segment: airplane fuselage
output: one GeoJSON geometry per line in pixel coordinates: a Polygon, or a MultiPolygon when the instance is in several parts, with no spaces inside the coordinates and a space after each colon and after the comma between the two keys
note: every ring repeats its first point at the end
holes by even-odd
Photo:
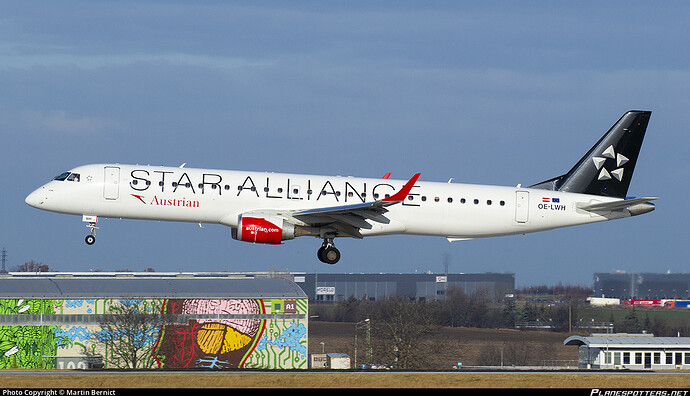
{"type": "MultiPolygon", "coordinates": [[[[68,173],[77,176],[79,180],[53,180],[33,192],[27,199],[27,203],[38,208],[67,214],[117,218],[220,224],[235,228],[242,213],[268,210],[290,218],[290,212],[309,208],[330,207],[376,201],[397,192],[406,182],[401,180],[234,171],[113,164],[97,164],[75,168],[68,173]]],[[[607,197],[528,188],[418,181],[401,204],[389,207],[389,223],[371,222],[371,229],[362,229],[362,236],[398,234],[441,236],[453,239],[475,238],[528,233],[628,216],[627,212],[595,214],[577,209],[579,205],[619,200],[607,197]]]]}
{"type": "Polygon", "coordinates": [[[624,114],[568,173],[525,188],[419,181],[419,172],[406,181],[388,179],[389,173],[381,179],[198,169],[111,164],[99,164],[82,166],[60,175],[28,196],[25,202],[39,209],[81,216],[91,230],[85,243],[94,244],[97,217],[221,224],[231,227],[233,239],[254,243],[278,244],[299,236],[314,236],[324,240],[316,256],[325,263],[335,264],[341,255],[332,242],[337,237],[363,238],[369,236],[399,234],[439,236],[457,240],[529,233],[632,216],[653,211],[652,198],[626,198],[633,171],[651,113],[647,111],[629,111],[624,114]]]}

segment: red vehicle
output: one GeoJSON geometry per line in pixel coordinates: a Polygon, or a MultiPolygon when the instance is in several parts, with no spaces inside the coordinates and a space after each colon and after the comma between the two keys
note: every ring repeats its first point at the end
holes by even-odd
{"type": "Polygon", "coordinates": [[[624,300],[623,303],[625,305],[639,306],[650,307],[663,307],[664,305],[662,301],[663,300],[624,300]]]}

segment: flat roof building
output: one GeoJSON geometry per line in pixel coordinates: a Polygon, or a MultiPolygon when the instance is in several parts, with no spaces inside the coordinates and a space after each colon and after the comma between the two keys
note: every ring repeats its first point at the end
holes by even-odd
{"type": "Polygon", "coordinates": [[[496,273],[476,274],[433,274],[429,273],[411,274],[346,274],[320,273],[316,274],[295,275],[294,280],[304,291],[308,296],[309,300],[315,302],[336,302],[353,296],[360,299],[376,300],[394,296],[403,296],[415,301],[442,299],[448,291],[454,288],[462,289],[468,296],[481,292],[494,301],[502,300],[506,294],[514,292],[515,282],[514,274],[500,274],[496,273]]]}
{"type": "Polygon", "coordinates": [[[686,299],[690,298],[690,274],[668,273],[631,273],[618,272],[614,273],[594,273],[594,297],[601,297],[625,299],[686,299]]]}
{"type": "Polygon", "coordinates": [[[690,369],[690,337],[655,337],[651,334],[621,334],[593,334],[589,336],[571,336],[564,341],[564,345],[578,346],[578,368],[606,369],[653,369],[657,370],[678,369],[690,369]]]}
{"type": "Polygon", "coordinates": [[[269,368],[284,369],[307,368],[307,327],[308,305],[306,294],[292,280],[280,278],[258,278],[247,275],[219,274],[103,273],[65,274],[61,273],[12,273],[0,275],[0,368],[87,368],[95,361],[100,368],[269,368]],[[141,351],[135,363],[117,350],[129,347],[141,351]],[[124,334],[137,334],[140,338],[128,337],[124,334]]]}

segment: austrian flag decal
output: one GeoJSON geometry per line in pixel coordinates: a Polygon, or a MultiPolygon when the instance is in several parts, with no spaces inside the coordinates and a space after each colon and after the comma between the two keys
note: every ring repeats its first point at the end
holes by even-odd
{"type": "Polygon", "coordinates": [[[538,204],[538,208],[543,210],[564,211],[566,210],[566,204],[560,204],[560,199],[558,198],[542,197],[542,201],[538,204]]]}

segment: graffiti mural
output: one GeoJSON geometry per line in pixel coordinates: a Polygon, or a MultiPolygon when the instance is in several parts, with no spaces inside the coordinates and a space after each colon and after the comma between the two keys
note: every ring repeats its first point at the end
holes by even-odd
{"type": "Polygon", "coordinates": [[[253,348],[265,325],[264,320],[253,318],[264,312],[261,300],[239,299],[233,300],[169,300],[164,310],[165,314],[196,315],[208,316],[208,319],[191,319],[187,324],[167,325],[161,335],[157,354],[161,367],[174,368],[204,367],[209,368],[241,368],[245,357],[253,348]],[[209,317],[217,315],[218,319],[209,317]]]}
{"type": "MultiPolygon", "coordinates": [[[[43,358],[46,356],[52,356],[56,354],[58,345],[64,340],[57,333],[57,326],[24,326],[0,325],[0,368],[4,369],[17,368],[55,368],[52,360],[43,358]]],[[[8,300],[0,300],[0,315],[34,315],[49,314],[53,312],[52,300],[38,300],[10,299],[8,300]]]]}
{"type": "Polygon", "coordinates": [[[67,368],[64,363],[75,359],[98,358],[105,368],[122,367],[121,362],[127,358],[119,355],[114,339],[124,339],[126,320],[115,326],[112,319],[124,314],[122,307],[136,305],[141,313],[166,319],[154,325],[148,324],[136,345],[148,355],[137,367],[178,368],[269,368],[284,369],[307,368],[307,300],[217,299],[125,300],[113,299],[53,300],[28,300],[0,299],[0,368],[67,368]],[[111,318],[106,325],[103,318],[111,318]]]}

